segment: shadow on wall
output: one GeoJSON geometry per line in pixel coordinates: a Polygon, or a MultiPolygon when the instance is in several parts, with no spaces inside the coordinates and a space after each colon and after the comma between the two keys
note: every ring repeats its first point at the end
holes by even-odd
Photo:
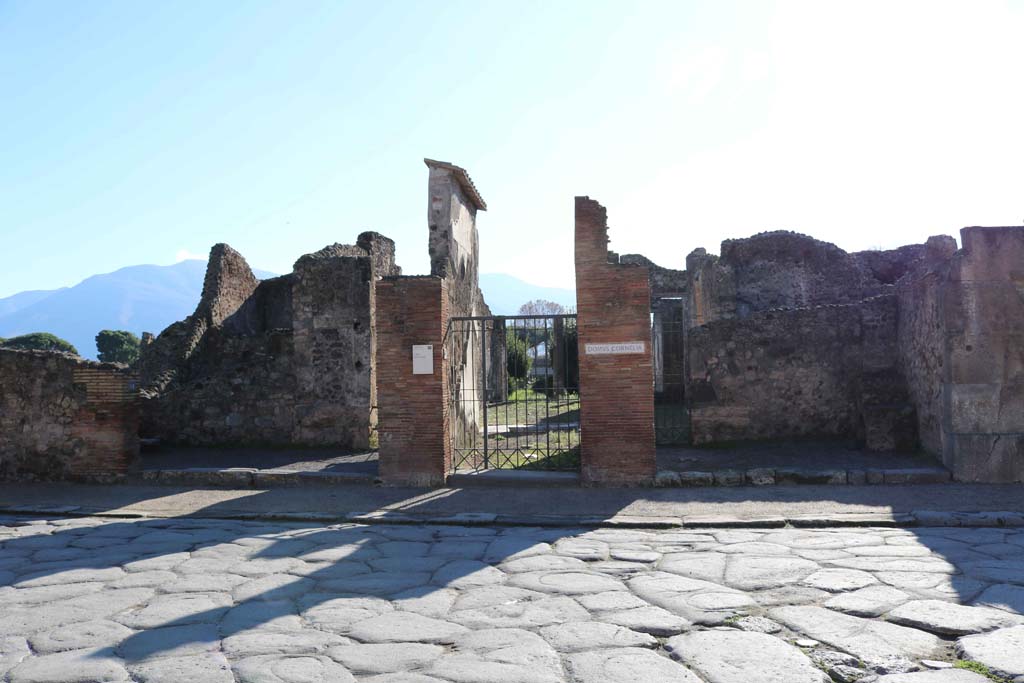
{"type": "MultiPolygon", "coordinates": [[[[875,586],[872,599],[849,599],[842,609],[856,627],[860,616],[880,616],[906,600],[922,599],[989,604],[1009,614],[1024,614],[1024,532],[993,529],[830,530],[813,533],[798,529],[742,530],[668,530],[651,533],[609,529],[602,530],[433,526],[312,526],[301,524],[240,522],[206,519],[230,508],[222,503],[199,510],[190,518],[108,522],[65,520],[57,530],[0,535],[0,636],[22,636],[99,618],[118,644],[93,652],[93,657],[120,656],[130,663],[158,656],[181,656],[207,650],[213,643],[259,628],[263,634],[306,626],[321,632],[323,646],[346,643],[338,634],[360,641],[409,642],[433,638],[429,629],[498,628],[534,620],[533,626],[589,618],[572,596],[588,592],[587,581],[607,590],[631,590],[640,600],[673,613],[677,632],[690,625],[725,625],[741,614],[758,614],[774,601],[806,601],[808,577],[824,568],[829,578],[853,582],[830,590],[851,591],[862,586],[875,586]],[[450,617],[459,590],[504,584],[513,573],[512,586],[474,604],[460,604],[450,617]],[[549,553],[551,543],[560,555],[557,563],[536,557],[549,553]],[[635,581],[640,571],[653,578],[635,581]],[[608,554],[617,538],[622,547],[608,554]]],[[[771,613],[792,628],[826,643],[832,636],[808,608],[771,613]]],[[[829,491],[833,500],[889,500],[893,509],[899,509],[900,487],[879,487],[870,491],[829,491]]],[[[693,499],[708,492],[641,491],[630,495],[680,501],[693,499]]],[[[717,490],[713,499],[749,500],[758,489],[717,490]]],[[[813,489],[791,489],[773,494],[804,500],[813,489]]],[[[471,494],[456,490],[443,493],[448,506],[471,494]]],[[[424,505],[421,497],[407,500],[409,506],[424,505]]],[[[268,492],[252,495],[256,505],[268,492]]]]}

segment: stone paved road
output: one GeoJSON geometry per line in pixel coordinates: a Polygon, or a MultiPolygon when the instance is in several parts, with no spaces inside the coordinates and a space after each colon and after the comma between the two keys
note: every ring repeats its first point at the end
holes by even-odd
{"type": "Polygon", "coordinates": [[[32,521],[0,517],[0,679],[10,683],[118,681],[279,683],[364,681],[378,683],[644,682],[781,683],[874,680],[890,683],[985,683],[990,678],[947,666],[958,659],[974,659],[1003,680],[1024,682],[1024,531],[999,529],[681,530],[566,529],[270,524],[193,519],[32,521]]]}

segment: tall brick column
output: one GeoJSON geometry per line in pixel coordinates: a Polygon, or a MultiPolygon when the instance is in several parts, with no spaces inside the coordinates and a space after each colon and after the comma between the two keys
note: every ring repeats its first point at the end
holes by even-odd
{"type": "Polygon", "coordinates": [[[439,486],[444,484],[451,460],[449,429],[448,370],[443,348],[448,312],[447,283],[438,276],[388,277],[376,282],[378,435],[381,479],[388,485],[439,486]],[[413,374],[413,345],[432,345],[433,369],[431,374],[413,374]]]}
{"type": "Polygon", "coordinates": [[[656,470],[654,420],[653,371],[650,338],[650,289],[647,268],[609,262],[606,209],[588,197],[575,197],[575,255],[579,348],[582,454],[581,476],[584,484],[646,485],[652,483],[656,470]]]}

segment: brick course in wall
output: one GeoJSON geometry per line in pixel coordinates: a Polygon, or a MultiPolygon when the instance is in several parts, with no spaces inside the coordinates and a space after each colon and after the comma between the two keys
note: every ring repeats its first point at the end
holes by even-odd
{"type": "Polygon", "coordinates": [[[0,350],[0,478],[33,479],[77,479],[107,481],[123,478],[135,464],[138,453],[138,410],[135,378],[127,368],[111,364],[91,362],[68,354],[28,351],[0,350]]]}
{"type": "Polygon", "coordinates": [[[581,414],[581,478],[584,484],[650,484],[655,474],[653,371],[650,343],[650,287],[647,267],[609,263],[606,209],[587,197],[576,197],[575,202],[575,254],[579,343],[581,414]],[[640,353],[602,354],[587,353],[588,344],[610,344],[641,341],[644,350],[640,353]]]}
{"type": "Polygon", "coordinates": [[[377,381],[380,478],[388,485],[443,486],[451,461],[447,363],[443,353],[448,314],[447,282],[438,276],[385,278],[377,283],[376,295],[377,313],[377,381]],[[433,345],[433,373],[414,375],[412,349],[413,345],[433,345]]]}

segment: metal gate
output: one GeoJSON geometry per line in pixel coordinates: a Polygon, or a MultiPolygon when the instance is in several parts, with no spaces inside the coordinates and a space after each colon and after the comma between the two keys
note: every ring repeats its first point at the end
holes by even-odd
{"type": "Polygon", "coordinates": [[[690,443],[690,422],[684,394],[685,350],[685,337],[683,303],[682,298],[662,298],[655,301],[652,307],[652,347],[655,381],[655,439],[657,445],[682,445],[690,443]]]}
{"type": "Polygon", "coordinates": [[[449,360],[449,387],[453,470],[512,469],[554,470],[574,470],[579,468],[580,407],[576,315],[550,315],[541,316],[454,317],[450,319],[445,341],[445,352],[449,360]]]}

